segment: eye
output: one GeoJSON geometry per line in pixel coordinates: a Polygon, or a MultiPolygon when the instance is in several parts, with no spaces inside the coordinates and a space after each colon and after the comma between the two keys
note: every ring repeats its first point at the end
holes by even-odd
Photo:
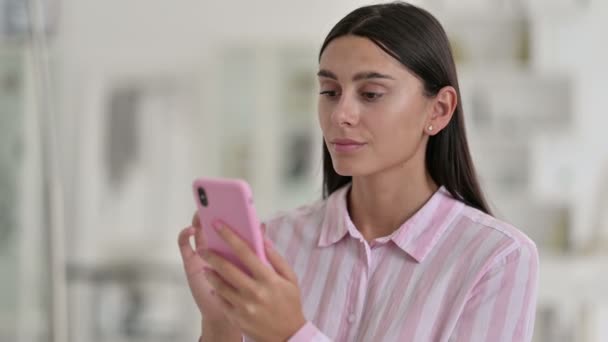
{"type": "Polygon", "coordinates": [[[361,94],[363,98],[367,101],[372,102],[377,100],[383,96],[383,94],[382,93],[370,92],[362,92],[361,94]]]}
{"type": "Polygon", "coordinates": [[[329,90],[325,90],[327,91],[321,91],[320,94],[321,95],[331,98],[333,98],[337,96],[337,91],[329,90]]]}

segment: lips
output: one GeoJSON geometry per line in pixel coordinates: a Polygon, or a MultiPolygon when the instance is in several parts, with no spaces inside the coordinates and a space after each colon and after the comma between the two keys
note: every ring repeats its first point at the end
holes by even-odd
{"type": "Polygon", "coordinates": [[[366,143],[351,139],[335,139],[330,141],[330,143],[335,152],[352,152],[356,151],[366,145],[366,143]]]}
{"type": "Polygon", "coordinates": [[[331,144],[344,145],[361,145],[365,143],[357,141],[356,140],[348,139],[347,139],[335,139],[331,141],[331,144]]]}

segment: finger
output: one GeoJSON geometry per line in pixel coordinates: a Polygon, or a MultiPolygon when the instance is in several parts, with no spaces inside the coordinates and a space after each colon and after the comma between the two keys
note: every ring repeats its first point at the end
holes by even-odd
{"type": "Polygon", "coordinates": [[[229,321],[236,326],[243,327],[243,312],[252,312],[251,306],[233,289],[228,284],[224,283],[222,285],[222,279],[216,274],[209,272],[206,278],[207,282],[212,286],[217,302],[229,321]]]}
{"type": "Polygon", "coordinates": [[[269,261],[275,270],[282,276],[291,282],[297,285],[298,281],[297,276],[289,264],[279,253],[272,245],[271,241],[265,238],[265,245],[266,255],[269,261]]]}
{"type": "Polygon", "coordinates": [[[182,258],[185,270],[187,275],[192,275],[197,273],[201,271],[204,267],[208,266],[198,254],[193,249],[190,243],[190,239],[196,230],[192,227],[187,227],[182,230],[179,234],[178,239],[178,244],[182,258]]]}
{"type": "Polygon", "coordinates": [[[194,235],[195,231],[194,227],[186,227],[179,232],[178,239],[178,246],[179,246],[182,258],[184,261],[188,260],[194,256],[196,256],[196,254],[192,247],[190,243],[190,237],[194,235]]]}
{"type": "Polygon", "coordinates": [[[272,271],[265,265],[262,262],[247,243],[235,233],[227,226],[225,224],[219,223],[219,225],[214,227],[227,244],[232,248],[233,252],[239,259],[250,271],[254,279],[267,279],[272,276],[272,271]]]}
{"type": "MultiPolygon", "coordinates": [[[[224,312],[227,316],[231,315],[232,312],[234,312],[234,306],[220,295],[215,293],[215,297],[220,307],[224,312]]],[[[234,318],[229,317],[227,318],[234,320],[234,318]]]]}
{"type": "Polygon", "coordinates": [[[200,221],[198,213],[198,211],[195,211],[192,218],[192,226],[195,227],[200,227],[200,221]]]}
{"type": "MultiPolygon", "coordinates": [[[[220,295],[217,292],[214,288],[210,283],[208,278],[206,276],[205,278],[210,287],[210,290],[215,300],[219,306],[222,311],[224,311],[225,314],[230,315],[232,311],[233,313],[234,306],[220,295]]],[[[213,271],[208,271],[211,272],[213,271]]]]}
{"type": "Polygon", "coordinates": [[[194,233],[195,245],[196,251],[200,254],[201,252],[207,248],[203,230],[201,226],[197,226],[199,227],[195,227],[195,235],[194,233]]]}
{"type": "Polygon", "coordinates": [[[237,313],[235,306],[229,302],[219,294],[216,294],[215,297],[220,308],[226,316],[227,321],[238,327],[242,326],[242,320],[237,313]]]}
{"type": "Polygon", "coordinates": [[[216,272],[212,271],[205,271],[204,273],[207,280],[213,289],[214,289],[217,296],[226,301],[229,306],[233,307],[240,302],[240,297],[236,289],[229,284],[220,276],[216,272]]]}
{"type": "Polygon", "coordinates": [[[204,238],[202,234],[202,230],[201,228],[199,216],[197,211],[195,211],[192,218],[192,226],[195,228],[196,232],[194,235],[195,241],[195,247],[197,252],[205,248],[204,242],[204,238]]]}
{"type": "Polygon", "coordinates": [[[204,252],[205,259],[222,279],[238,291],[245,294],[249,294],[254,293],[255,284],[253,280],[244,272],[230,261],[217,254],[210,251],[204,252]]]}

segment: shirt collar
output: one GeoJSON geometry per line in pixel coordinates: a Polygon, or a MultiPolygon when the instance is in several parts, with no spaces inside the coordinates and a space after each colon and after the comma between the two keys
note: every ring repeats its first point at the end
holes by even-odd
{"type": "MultiPolygon", "coordinates": [[[[445,187],[441,186],[419,210],[390,235],[375,239],[379,244],[391,240],[403,251],[411,256],[418,262],[422,262],[464,207],[464,203],[454,198],[445,187]]],[[[325,247],[340,241],[347,233],[356,238],[363,238],[352,222],[348,213],[346,196],[350,188],[350,184],[337,190],[327,198],[325,215],[322,223],[318,246],[325,247]]]]}

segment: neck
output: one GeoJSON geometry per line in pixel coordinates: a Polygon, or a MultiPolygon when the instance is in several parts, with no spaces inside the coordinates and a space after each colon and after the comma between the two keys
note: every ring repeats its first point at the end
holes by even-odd
{"type": "Polygon", "coordinates": [[[347,199],[349,214],[354,224],[368,242],[376,238],[389,235],[396,230],[422,207],[432,196],[439,189],[426,170],[423,162],[414,167],[405,164],[371,175],[353,177],[352,186],[347,199]]]}

